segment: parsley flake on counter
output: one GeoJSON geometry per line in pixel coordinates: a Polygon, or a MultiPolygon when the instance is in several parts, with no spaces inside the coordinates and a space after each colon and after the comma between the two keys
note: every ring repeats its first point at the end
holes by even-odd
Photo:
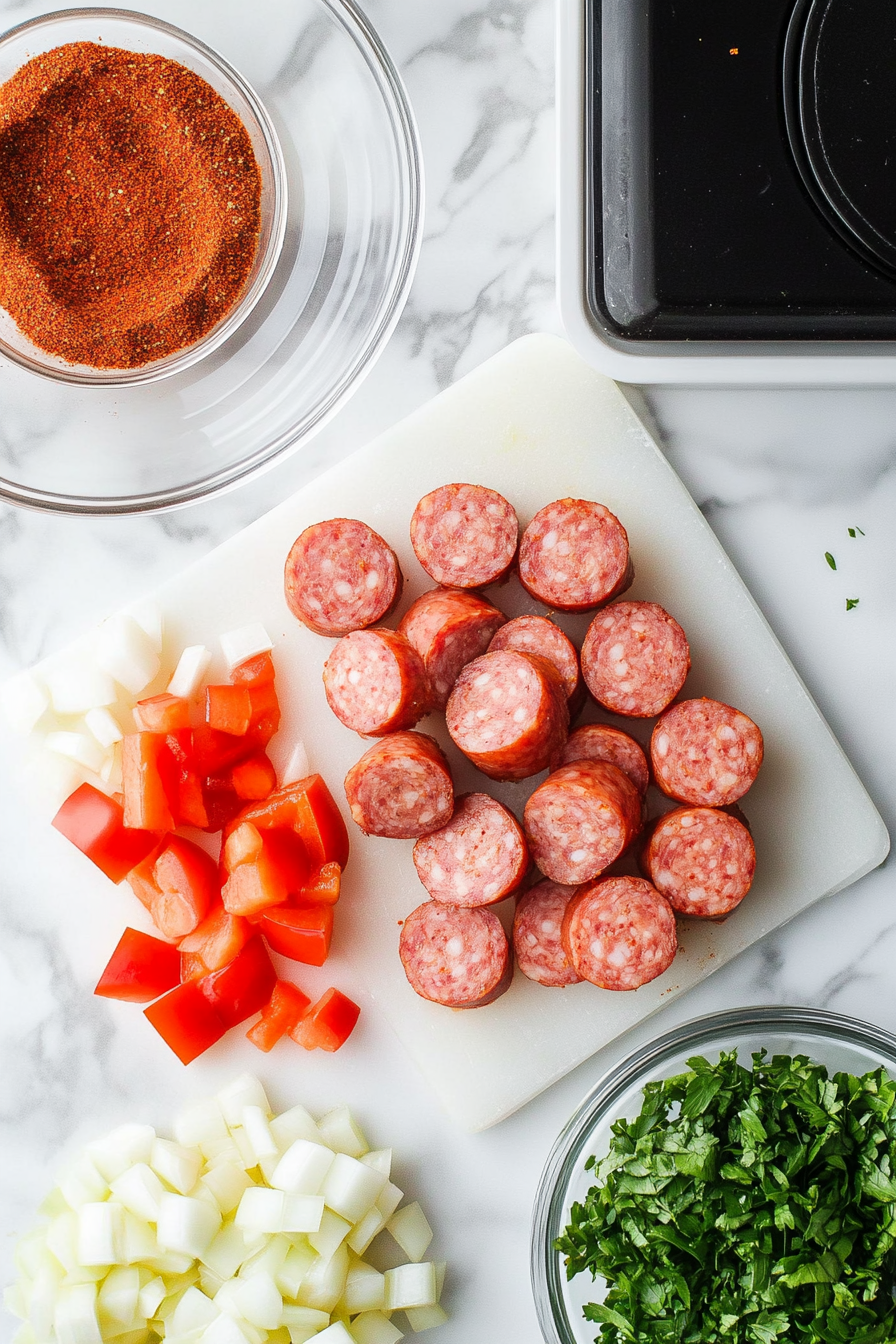
{"type": "Polygon", "coordinates": [[[832,570],[836,570],[837,568],[836,562],[834,558],[830,552],[825,552],[825,559],[827,563],[832,570]]]}
{"type": "Polygon", "coordinates": [[[856,539],[857,534],[863,537],[866,535],[861,528],[855,527],[856,528],[850,527],[846,530],[848,530],[848,534],[851,538],[856,539]]]}
{"type": "Polygon", "coordinates": [[[846,598],[846,611],[848,612],[859,606],[860,599],[858,598],[846,598]]]}
{"type": "Polygon", "coordinates": [[[881,1068],[863,1076],[835,1073],[803,1056],[754,1054],[752,1072],[738,1063],[735,1050],[711,1064],[701,1056],[688,1061],[689,1072],[645,1086],[640,1116],[614,1123],[608,1156],[586,1161],[596,1180],[583,1203],[573,1203],[568,1227],[554,1245],[565,1256],[568,1279],[587,1270],[607,1283],[604,1301],[584,1306],[584,1317],[599,1326],[596,1344],[872,1344],[892,1344],[896,1337],[896,1303],[892,1292],[896,1260],[896,1085],[881,1068]]]}

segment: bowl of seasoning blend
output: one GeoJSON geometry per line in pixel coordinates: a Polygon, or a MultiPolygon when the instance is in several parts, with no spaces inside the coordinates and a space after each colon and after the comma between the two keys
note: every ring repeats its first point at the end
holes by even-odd
{"type": "Polygon", "coordinates": [[[243,77],[209,46],[150,15],[92,9],[50,14],[20,25],[0,41],[0,352],[30,370],[67,383],[115,385],[153,381],[183,372],[231,337],[257,304],[275,269],[288,219],[286,173],[277,134],[261,101],[243,77]]]}

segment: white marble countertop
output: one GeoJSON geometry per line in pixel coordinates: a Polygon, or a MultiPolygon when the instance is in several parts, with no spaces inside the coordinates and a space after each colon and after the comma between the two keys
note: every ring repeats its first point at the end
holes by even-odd
{"type": "MultiPolygon", "coordinates": [[[[162,517],[89,522],[0,509],[0,678],[56,649],[87,625],[174,574],[514,338],[531,330],[560,330],[553,298],[552,0],[364,0],[403,73],[420,123],[428,182],[426,239],[410,302],[386,351],[356,396],[311,444],[258,481],[216,501],[162,517]]],[[[896,815],[896,720],[893,691],[896,656],[896,390],[813,391],[646,390],[646,406],[664,446],[711,522],[843,744],[892,831],[896,815]],[[838,559],[836,574],[825,563],[825,550],[838,559]]],[[[140,1057],[138,1031],[125,1037],[90,991],[96,977],[95,933],[120,927],[120,913],[60,875],[41,847],[42,830],[20,798],[16,780],[0,770],[0,1280],[10,1281],[14,1235],[29,1226],[60,1149],[82,1143],[125,1119],[147,1119],[164,1128],[178,1103],[251,1062],[242,1050],[190,1068],[140,1057]]],[[[589,1062],[507,1122],[480,1136],[463,1135],[451,1127],[383,1023],[367,1021],[362,1046],[327,1059],[258,1056],[257,1070],[280,1107],[301,1099],[321,1110],[343,1100],[355,1105],[377,1144],[393,1143],[401,1157],[399,1182],[424,1201],[438,1232],[434,1248],[452,1264],[445,1302],[455,1319],[437,1337],[446,1344],[535,1344],[539,1337],[528,1282],[528,1226],[534,1187],[553,1138],[620,1046],[589,1062]]],[[[662,1013],[624,1047],[705,1012],[758,1002],[820,1005],[896,1029],[896,885],[891,862],[757,946],[662,1013]]],[[[4,0],[0,18],[17,19],[17,0],[4,0]]],[[[11,1339],[14,1324],[3,1314],[0,1339],[11,1339]]]]}

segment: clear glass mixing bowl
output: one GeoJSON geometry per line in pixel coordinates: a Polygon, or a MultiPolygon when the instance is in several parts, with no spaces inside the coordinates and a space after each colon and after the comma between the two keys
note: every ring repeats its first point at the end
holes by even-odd
{"type": "MultiPolygon", "coordinates": [[[[159,25],[189,26],[192,47],[240,71],[244,88],[255,91],[281,150],[288,202],[282,248],[266,284],[260,283],[251,312],[239,314],[212,348],[193,347],[194,361],[162,377],[115,386],[42,377],[0,351],[0,500],[61,513],[113,515],[170,509],[219,493],[262,471],[308,439],[341,405],[375,361],[404,306],[419,250],[423,214],[421,157],[414,119],[399,76],[381,41],[353,0],[298,0],[257,6],[238,0],[148,0],[143,18],[150,26],[147,49],[162,51],[159,25]]],[[[115,43],[122,11],[101,5],[88,10],[91,40],[115,43]]],[[[41,18],[40,0],[0,1],[0,24],[5,10],[19,22],[41,18]]],[[[206,68],[199,72],[228,97],[206,68]]],[[[23,59],[43,48],[34,42],[23,59]]]]}
{"type": "Polygon", "coordinates": [[[633,1118],[640,1110],[644,1084],[686,1071],[686,1060],[701,1053],[714,1062],[722,1051],[737,1050],[740,1061],[749,1067],[753,1052],[764,1049],[770,1054],[804,1054],[828,1067],[830,1072],[845,1071],[859,1075],[881,1066],[896,1078],[896,1037],[875,1026],[821,1010],[804,1008],[750,1007],[686,1022],[631,1055],[606,1074],[586,1097],[557,1140],[544,1169],[537,1192],[531,1243],[531,1272],[535,1305],[546,1344],[592,1344],[598,1327],[582,1318],[582,1305],[600,1298],[601,1283],[584,1273],[567,1282],[562,1256],[552,1246],[567,1224],[572,1203],[583,1201],[593,1181],[593,1174],[585,1171],[584,1162],[591,1153],[601,1157],[608,1151],[612,1124],[621,1117],[633,1118]]]}

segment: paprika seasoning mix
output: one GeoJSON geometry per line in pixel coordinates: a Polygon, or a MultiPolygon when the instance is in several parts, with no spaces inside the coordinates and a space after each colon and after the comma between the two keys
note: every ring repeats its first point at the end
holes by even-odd
{"type": "Polygon", "coordinates": [[[35,56],[0,87],[0,302],[26,337],[41,349],[70,363],[101,369],[136,369],[190,346],[209,333],[237,302],[245,286],[259,245],[261,176],[248,132],[239,117],[202,77],[170,58],[77,41],[35,56]]]}

